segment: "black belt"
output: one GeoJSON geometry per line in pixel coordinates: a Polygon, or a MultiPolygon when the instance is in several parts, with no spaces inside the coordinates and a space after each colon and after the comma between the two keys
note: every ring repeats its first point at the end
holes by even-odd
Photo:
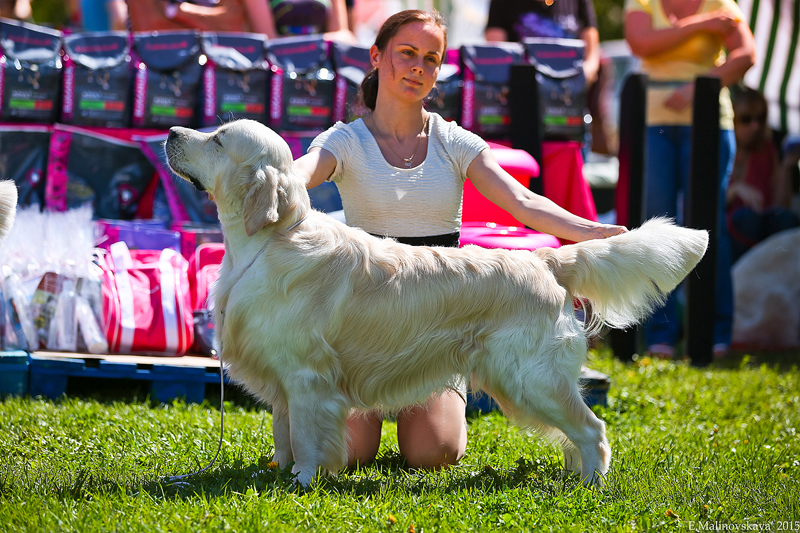
{"type": "MultiPolygon", "coordinates": [[[[391,237],[401,243],[414,246],[427,246],[450,247],[456,248],[459,247],[460,231],[448,234],[418,237],[391,237]]],[[[385,235],[373,235],[380,238],[386,238],[385,235]]]]}

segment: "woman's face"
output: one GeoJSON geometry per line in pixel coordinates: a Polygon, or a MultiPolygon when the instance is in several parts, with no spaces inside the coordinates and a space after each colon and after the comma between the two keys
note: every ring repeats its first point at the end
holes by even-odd
{"type": "Polygon", "coordinates": [[[737,145],[743,148],[753,149],[766,139],[767,129],[766,131],[767,109],[761,102],[747,102],[735,106],[734,111],[734,132],[737,145]]]}
{"type": "Polygon", "coordinates": [[[388,92],[395,98],[406,101],[422,101],[428,94],[434,85],[445,53],[444,34],[441,28],[434,24],[415,22],[402,26],[388,44],[382,53],[374,44],[370,51],[372,65],[378,69],[379,81],[379,92],[388,92]]]}

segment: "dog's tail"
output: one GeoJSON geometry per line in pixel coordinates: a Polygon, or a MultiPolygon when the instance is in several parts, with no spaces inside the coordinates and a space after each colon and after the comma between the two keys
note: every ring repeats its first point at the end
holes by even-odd
{"type": "Polygon", "coordinates": [[[546,258],[556,278],[574,297],[588,300],[592,313],[586,329],[596,332],[603,324],[617,328],[624,328],[644,320],[688,274],[702,258],[708,245],[708,232],[677,226],[666,218],[654,218],[631,232],[606,239],[592,240],[556,249],[546,258]]]}
{"type": "Polygon", "coordinates": [[[0,244],[5,240],[13,225],[15,217],[18,197],[16,183],[12,180],[0,181],[0,244]]]}

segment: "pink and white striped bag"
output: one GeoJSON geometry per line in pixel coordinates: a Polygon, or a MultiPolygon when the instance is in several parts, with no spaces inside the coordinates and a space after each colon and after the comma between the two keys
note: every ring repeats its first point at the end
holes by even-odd
{"type": "Polygon", "coordinates": [[[103,280],[105,331],[111,353],[146,353],[155,355],[176,356],[185,354],[194,343],[194,334],[191,295],[188,273],[188,261],[176,251],[170,249],[158,250],[130,250],[123,241],[111,245],[105,261],[103,280]]]}

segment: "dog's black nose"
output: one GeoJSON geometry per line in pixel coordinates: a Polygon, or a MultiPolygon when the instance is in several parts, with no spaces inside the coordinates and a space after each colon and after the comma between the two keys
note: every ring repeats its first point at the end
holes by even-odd
{"type": "Polygon", "coordinates": [[[178,133],[175,127],[170,128],[168,138],[168,139],[173,140],[177,138],[178,137],[178,133]]]}

